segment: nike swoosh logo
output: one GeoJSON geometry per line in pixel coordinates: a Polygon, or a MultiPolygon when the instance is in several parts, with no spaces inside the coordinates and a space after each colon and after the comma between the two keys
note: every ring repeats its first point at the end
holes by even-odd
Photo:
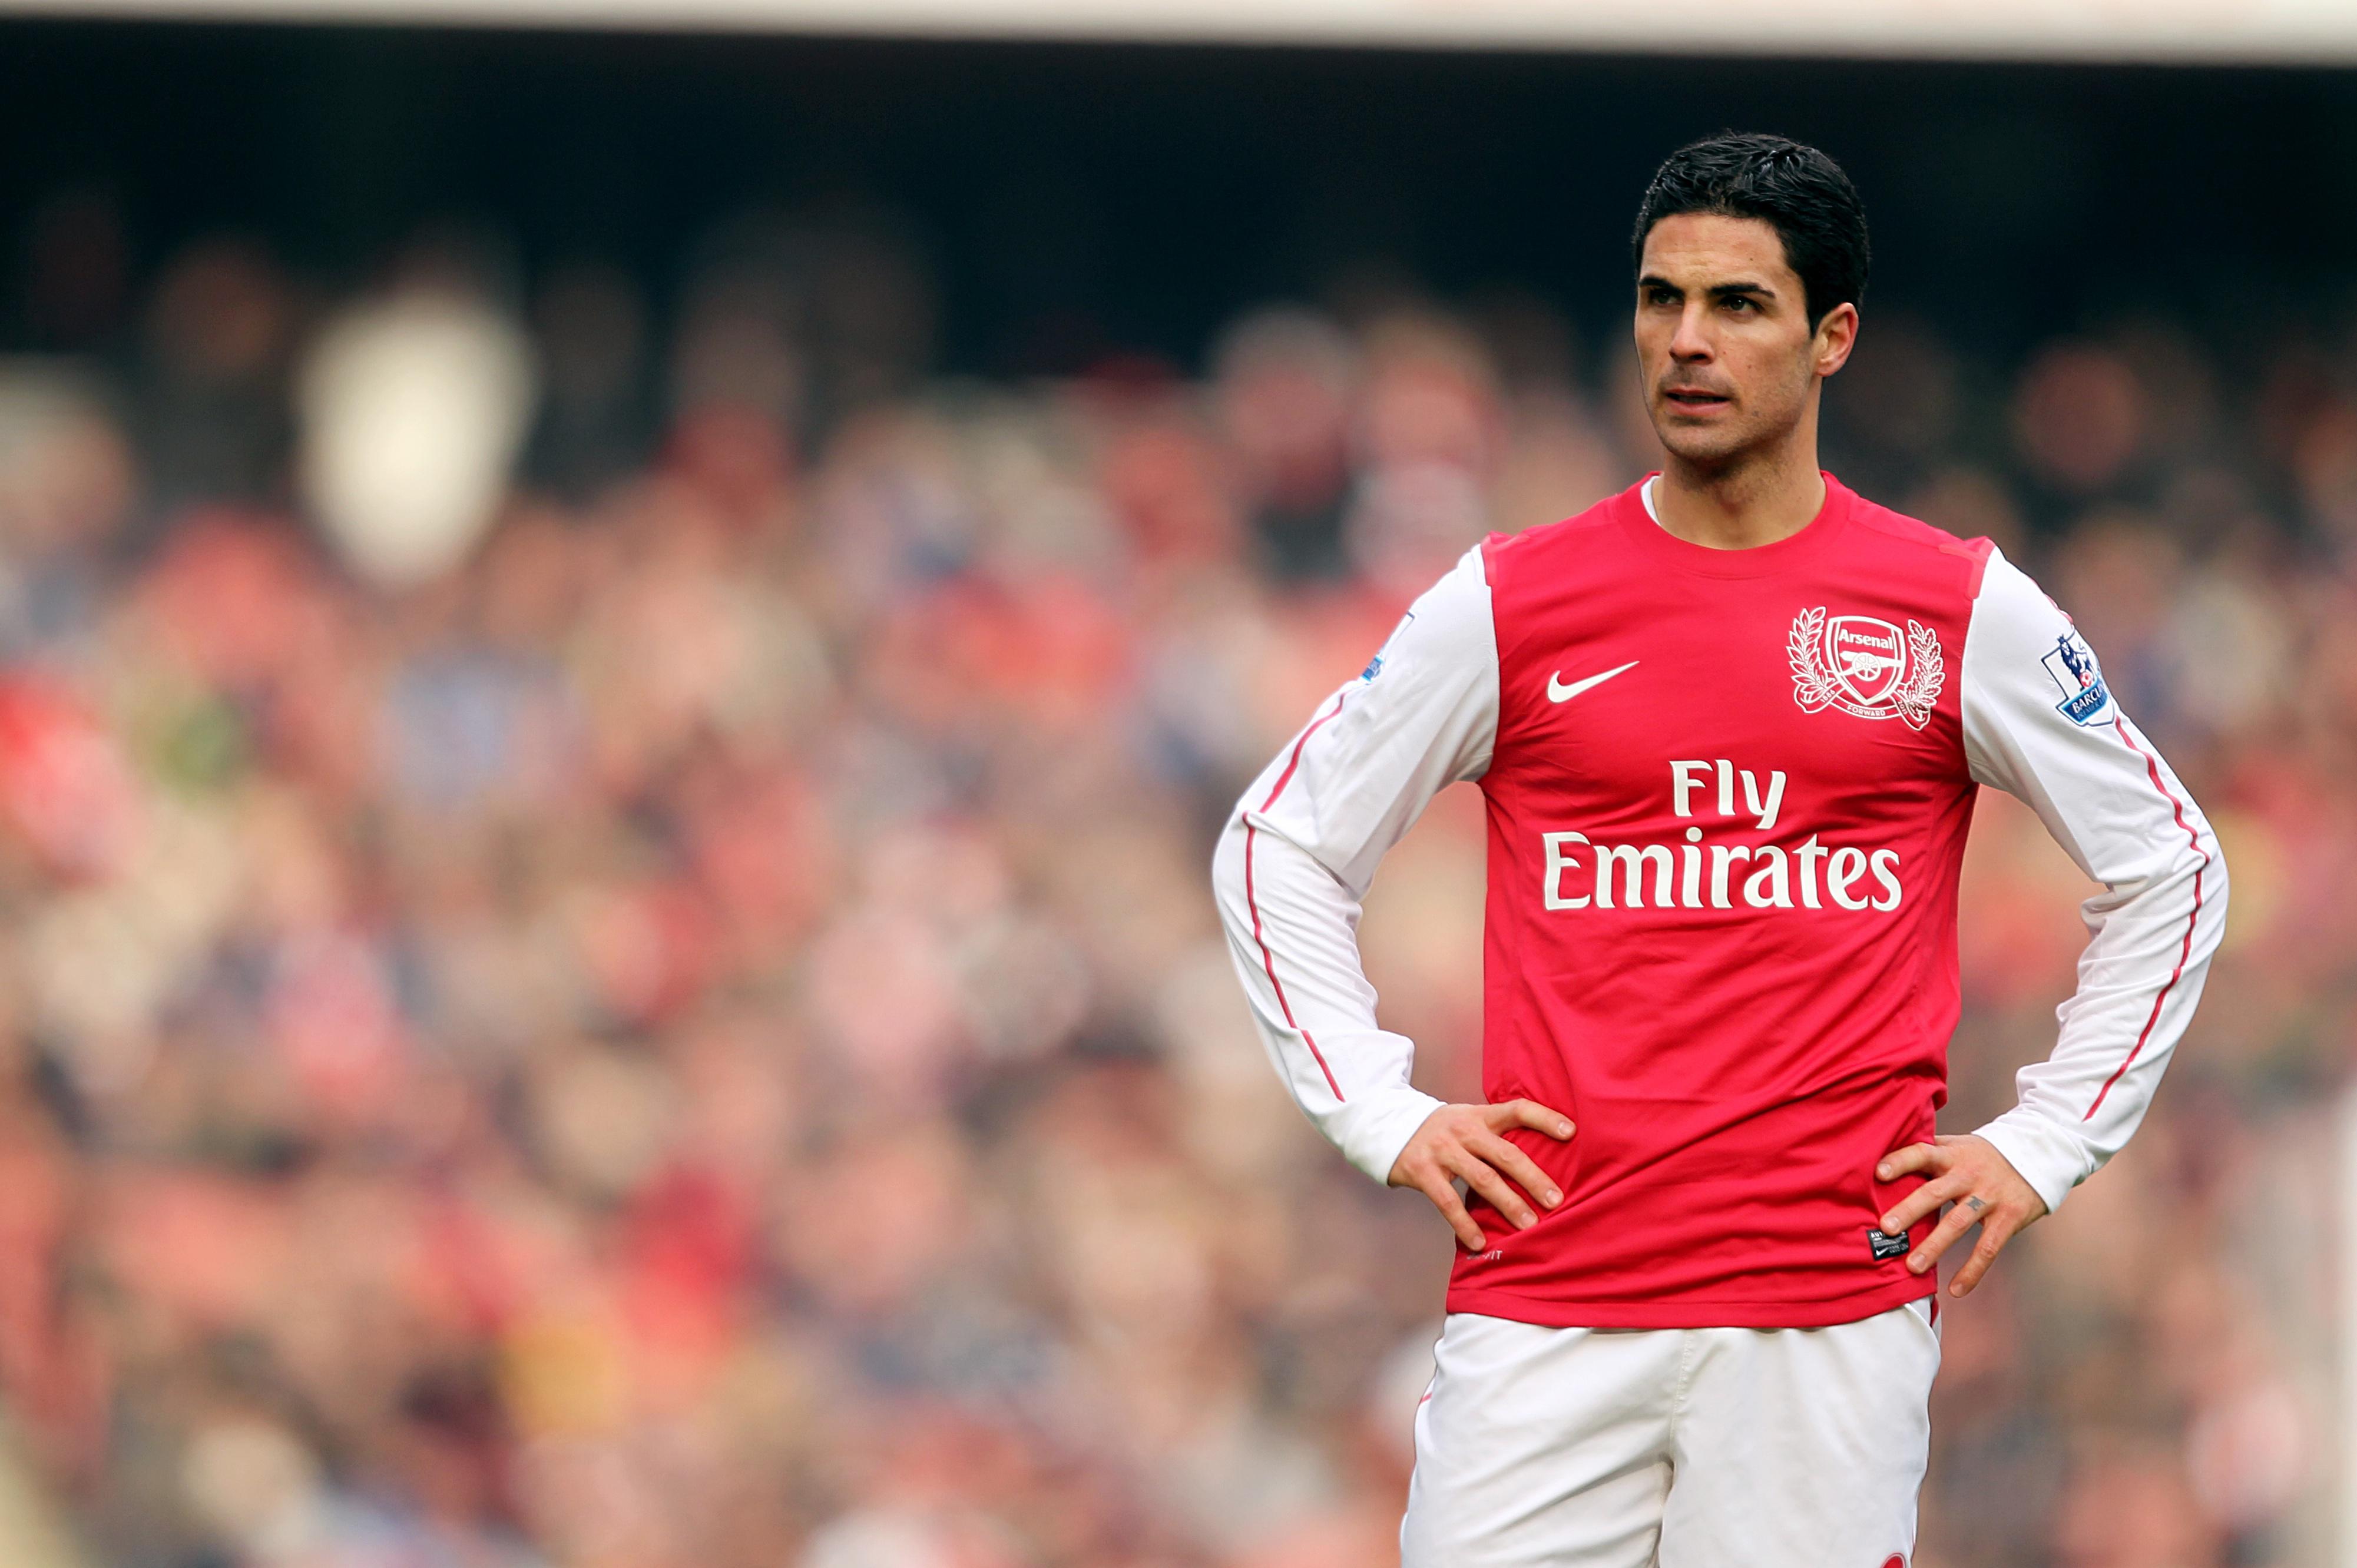
{"type": "Polygon", "coordinates": [[[1561,682],[1558,671],[1551,674],[1546,694],[1553,703],[1563,703],[1634,667],[1640,661],[1631,660],[1616,668],[1566,685],[1561,682]]]}

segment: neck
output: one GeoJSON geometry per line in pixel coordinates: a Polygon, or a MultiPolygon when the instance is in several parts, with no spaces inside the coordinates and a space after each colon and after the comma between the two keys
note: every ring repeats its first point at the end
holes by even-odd
{"type": "Polygon", "coordinates": [[[1782,442],[1716,464],[1696,463],[1668,452],[1654,498],[1661,526],[1678,538],[1709,548],[1733,550],[1757,547],[1786,538],[1806,527],[1821,510],[1827,492],[1816,461],[1814,407],[1782,442]]]}

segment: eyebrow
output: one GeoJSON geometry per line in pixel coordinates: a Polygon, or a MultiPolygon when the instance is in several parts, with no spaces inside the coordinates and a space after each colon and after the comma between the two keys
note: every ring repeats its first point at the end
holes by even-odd
{"type": "MultiPolygon", "coordinates": [[[[1705,292],[1712,297],[1725,298],[1745,295],[1755,295],[1770,299],[1778,297],[1775,290],[1764,284],[1748,280],[1738,280],[1709,286],[1705,292]]],[[[1658,274],[1645,274],[1638,279],[1638,287],[1662,287],[1684,292],[1680,286],[1658,274]]]]}

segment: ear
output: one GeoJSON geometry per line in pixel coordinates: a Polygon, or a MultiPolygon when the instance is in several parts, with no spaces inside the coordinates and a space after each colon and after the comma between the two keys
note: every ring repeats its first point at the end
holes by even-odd
{"type": "Polygon", "coordinates": [[[1845,302],[1829,310],[1816,328],[1813,346],[1814,373],[1821,378],[1832,375],[1843,367],[1854,348],[1859,326],[1859,316],[1854,303],[1845,302]]]}

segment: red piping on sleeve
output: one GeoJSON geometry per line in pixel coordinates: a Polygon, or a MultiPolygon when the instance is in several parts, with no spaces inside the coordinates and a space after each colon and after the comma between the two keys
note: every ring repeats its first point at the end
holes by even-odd
{"type": "Polygon", "coordinates": [[[2192,908],[2187,918],[2187,928],[2176,966],[2157,994],[2150,1012],[2130,1052],[2099,1090],[2082,1121],[2091,1120],[2116,1082],[2139,1054],[2156,1025],[2166,999],[2182,976],[2202,901],[2202,877],[2212,857],[2201,846],[2199,833],[2186,820],[2183,803],[2167,787],[2159,772],[2157,758],[2138,745],[2116,714],[2112,725],[2126,745],[2145,760],[2152,785],[2171,803],[2178,826],[2188,833],[2189,842],[2202,859],[2194,877],[2192,908]]]}
{"type": "MultiPolygon", "coordinates": [[[[1262,951],[1265,970],[1287,1025],[1301,1035],[1339,1102],[1346,1100],[1329,1067],[1309,1032],[1296,1021],[1282,985],[1275,974],[1272,952],[1263,934],[1261,914],[1257,908],[1253,870],[1253,852],[1257,832],[1247,820],[1244,864],[1244,878],[1248,907],[1252,912],[1254,938],[1262,951]]],[[[1308,725],[1297,741],[1285,768],[1258,811],[1265,812],[1277,800],[1296,773],[1303,749],[1311,735],[1340,712],[1348,690],[1337,693],[1333,706],[1308,725]]]]}
{"type": "Polygon", "coordinates": [[[1301,753],[1310,736],[1339,713],[1347,693],[1347,688],[1336,694],[1334,705],[1307,726],[1297,740],[1288,758],[1287,765],[1258,810],[1265,812],[1271,808],[1288,785],[1297,768],[1301,753]]]}

